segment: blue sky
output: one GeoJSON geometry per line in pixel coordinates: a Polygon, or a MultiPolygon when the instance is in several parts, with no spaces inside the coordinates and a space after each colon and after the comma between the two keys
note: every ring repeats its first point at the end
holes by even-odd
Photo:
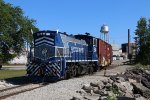
{"type": "MultiPolygon", "coordinates": [[[[62,32],[66,32],[69,34],[78,34],[78,33],[82,34],[86,32],[88,32],[92,35],[96,37],[100,37],[100,27],[104,24],[108,25],[110,30],[109,35],[109,39],[110,43],[114,42],[119,44],[127,42],[127,33],[129,28],[131,31],[131,37],[135,36],[134,35],[134,33],[136,28],[137,22],[141,17],[146,17],[148,20],[150,17],[150,0],[5,0],[5,2],[13,4],[15,6],[19,6],[23,9],[24,13],[24,15],[34,19],[37,21],[36,26],[41,30],[55,30],[60,29],[58,30],[62,32]]],[[[134,40],[131,38],[132,42],[134,40]]]]}

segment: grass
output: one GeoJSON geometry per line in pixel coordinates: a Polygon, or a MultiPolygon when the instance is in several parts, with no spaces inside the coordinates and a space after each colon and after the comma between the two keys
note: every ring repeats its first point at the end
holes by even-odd
{"type": "Polygon", "coordinates": [[[139,63],[135,65],[135,68],[146,70],[149,70],[150,72],[150,65],[143,65],[139,63]]]}
{"type": "Polygon", "coordinates": [[[26,70],[0,70],[0,79],[4,79],[16,77],[23,76],[26,74],[26,70]]]}
{"type": "Polygon", "coordinates": [[[123,96],[122,92],[120,92],[118,87],[116,86],[112,86],[111,89],[112,92],[118,96],[123,96]]]}
{"type": "Polygon", "coordinates": [[[117,100],[115,95],[111,96],[109,96],[108,95],[107,100],[117,100]]]}

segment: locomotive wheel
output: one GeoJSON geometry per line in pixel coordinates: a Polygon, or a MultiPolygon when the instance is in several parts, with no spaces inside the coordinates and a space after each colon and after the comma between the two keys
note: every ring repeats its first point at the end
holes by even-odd
{"type": "Polygon", "coordinates": [[[81,68],[79,67],[75,70],[77,71],[77,75],[76,76],[82,75],[81,74],[81,68]]]}
{"type": "Polygon", "coordinates": [[[69,70],[68,70],[66,74],[67,74],[67,79],[72,78],[73,77],[73,73],[71,69],[69,70]]]}
{"type": "Polygon", "coordinates": [[[70,68],[70,72],[69,75],[70,73],[70,78],[75,77],[77,74],[77,69],[75,65],[70,68]]]}
{"type": "Polygon", "coordinates": [[[97,71],[100,71],[101,69],[99,65],[97,68],[97,71]]]}
{"type": "Polygon", "coordinates": [[[69,78],[72,78],[74,75],[73,71],[70,71],[69,76],[69,78]]]}
{"type": "Polygon", "coordinates": [[[93,74],[94,70],[92,66],[90,66],[88,72],[89,74],[93,74]]]}
{"type": "Polygon", "coordinates": [[[77,69],[75,69],[77,68],[73,69],[73,76],[75,77],[77,74],[77,69]]]}
{"type": "Polygon", "coordinates": [[[69,79],[70,77],[69,78],[69,73],[67,69],[64,75],[64,78],[62,79],[69,79]]]}

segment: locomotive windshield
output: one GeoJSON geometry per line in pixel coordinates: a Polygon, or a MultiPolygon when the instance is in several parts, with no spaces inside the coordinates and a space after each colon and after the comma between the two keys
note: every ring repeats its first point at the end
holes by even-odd
{"type": "Polygon", "coordinates": [[[41,31],[37,33],[34,33],[33,37],[34,35],[34,55],[37,59],[38,58],[42,60],[45,60],[55,56],[55,50],[54,46],[55,42],[55,34],[53,34],[57,32],[54,31],[41,31]]]}

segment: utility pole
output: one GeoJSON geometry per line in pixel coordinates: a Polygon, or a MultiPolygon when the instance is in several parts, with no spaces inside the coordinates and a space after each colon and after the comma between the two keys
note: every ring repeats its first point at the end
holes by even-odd
{"type": "Polygon", "coordinates": [[[130,44],[131,46],[130,41],[130,29],[128,29],[128,58],[130,61],[130,65],[131,63],[132,56],[131,52],[131,48],[130,44]]]}
{"type": "Polygon", "coordinates": [[[128,29],[128,56],[129,58],[130,50],[130,29],[128,29]]]}

